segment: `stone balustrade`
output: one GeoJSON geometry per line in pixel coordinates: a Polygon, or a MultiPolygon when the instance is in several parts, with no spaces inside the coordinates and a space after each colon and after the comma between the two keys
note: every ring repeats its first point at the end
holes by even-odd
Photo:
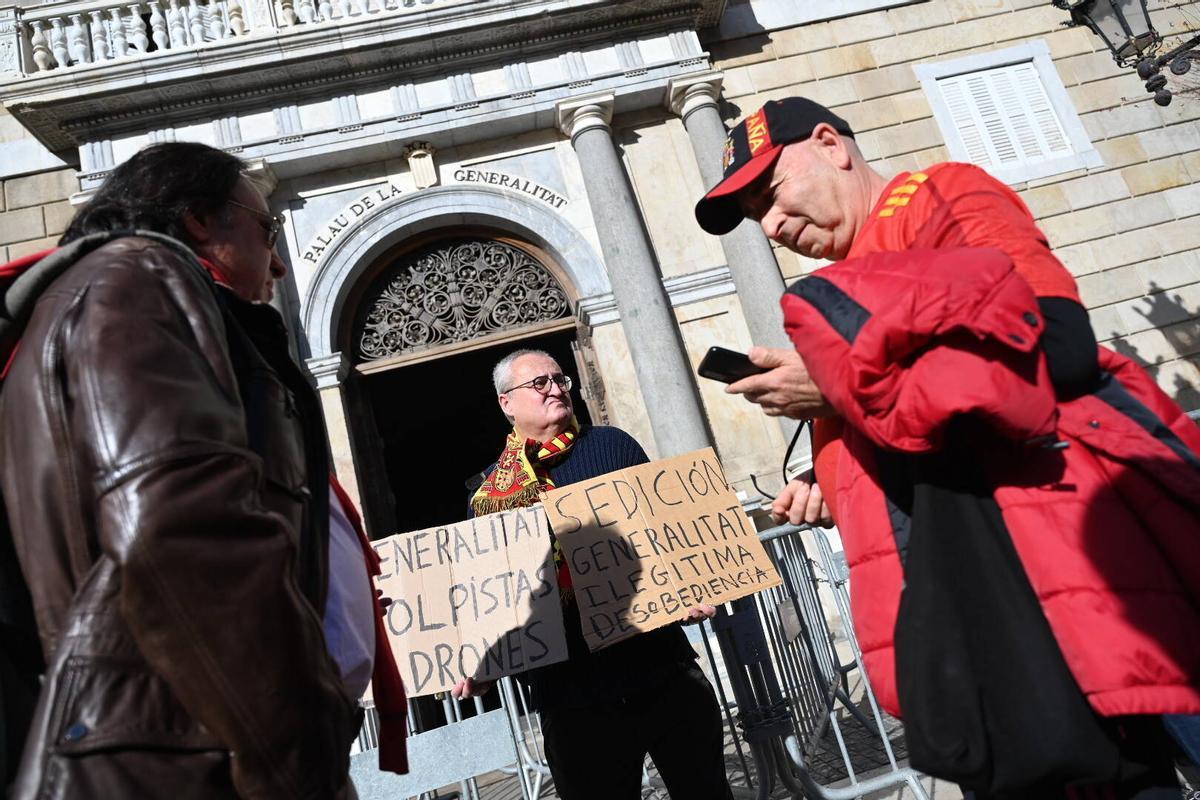
{"type": "Polygon", "coordinates": [[[370,15],[413,10],[448,0],[272,0],[271,4],[254,4],[266,19],[254,18],[248,0],[140,0],[136,2],[93,0],[82,2],[55,3],[25,8],[0,6],[0,75],[29,76],[231,40],[251,34],[277,32],[325,22],[340,22],[370,15]]]}
{"type": "Polygon", "coordinates": [[[249,28],[241,0],[143,0],[139,2],[110,2],[78,2],[19,9],[0,9],[0,15],[11,11],[9,19],[0,18],[0,71],[31,75],[130,58],[156,52],[186,48],[245,35],[249,28]]]}
{"type": "Polygon", "coordinates": [[[438,0],[275,0],[275,10],[281,27],[287,27],[339,20],[362,16],[427,6],[438,2],[438,0]]]}

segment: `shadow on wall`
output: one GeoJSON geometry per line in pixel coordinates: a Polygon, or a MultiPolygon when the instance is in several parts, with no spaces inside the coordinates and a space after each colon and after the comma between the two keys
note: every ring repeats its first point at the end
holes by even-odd
{"type": "Polygon", "coordinates": [[[719,112],[727,128],[732,128],[744,117],[746,113],[741,106],[722,97],[719,100],[719,112]]]}
{"type": "MultiPolygon", "coordinates": [[[[1153,282],[1149,286],[1150,293],[1139,300],[1140,307],[1135,307],[1136,312],[1162,333],[1177,357],[1192,360],[1200,356],[1200,309],[1187,309],[1180,294],[1170,295],[1153,282]]],[[[1163,387],[1186,411],[1200,409],[1200,386],[1180,374],[1175,374],[1171,385],[1163,387]]],[[[1105,343],[1115,351],[1132,359],[1147,369],[1152,376],[1158,379],[1159,368],[1169,360],[1160,356],[1152,361],[1140,354],[1139,349],[1113,330],[1111,341],[1105,343]]]]}

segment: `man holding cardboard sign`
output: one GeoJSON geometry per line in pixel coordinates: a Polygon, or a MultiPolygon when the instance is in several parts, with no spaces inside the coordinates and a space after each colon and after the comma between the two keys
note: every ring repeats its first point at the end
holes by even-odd
{"type": "MultiPolygon", "coordinates": [[[[714,691],[695,662],[696,655],[678,624],[666,625],[593,652],[584,636],[571,569],[555,546],[556,582],[562,604],[569,656],[566,661],[528,671],[520,677],[529,689],[532,706],[541,713],[547,758],[558,795],[565,800],[637,800],[641,795],[642,764],[649,753],[673,798],[680,800],[728,800],[731,796],[724,768],[722,721],[714,691]]],[[[609,426],[578,426],[569,393],[572,383],[552,357],[541,351],[521,350],[499,361],[493,374],[499,405],[514,427],[499,458],[470,502],[473,514],[481,515],[540,503],[547,491],[648,462],[645,452],[627,433],[609,426]]],[[[716,612],[710,605],[676,608],[673,620],[700,619],[716,612]]],[[[455,697],[468,697],[486,690],[489,685],[465,679],[454,688],[455,697]]]]}

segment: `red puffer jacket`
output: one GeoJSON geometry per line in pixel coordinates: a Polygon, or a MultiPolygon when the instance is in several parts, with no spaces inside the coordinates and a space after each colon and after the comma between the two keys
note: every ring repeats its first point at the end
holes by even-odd
{"type": "Polygon", "coordinates": [[[845,420],[845,453],[838,461],[836,486],[838,521],[850,567],[854,622],[868,672],[884,708],[898,715],[893,638],[903,578],[896,542],[907,522],[883,493],[875,463],[876,449],[917,453],[936,449],[948,421],[965,413],[983,420],[1014,445],[980,453],[1009,532],[1073,675],[1100,715],[1200,713],[1200,458],[1200,431],[1135,363],[1101,347],[1102,386],[1091,395],[1057,403],[1037,341],[1043,326],[1035,295],[1004,253],[979,247],[875,254],[829,266],[796,283],[783,298],[786,328],[820,389],[845,420]],[[1056,436],[1066,447],[1043,447],[1056,436]]]}

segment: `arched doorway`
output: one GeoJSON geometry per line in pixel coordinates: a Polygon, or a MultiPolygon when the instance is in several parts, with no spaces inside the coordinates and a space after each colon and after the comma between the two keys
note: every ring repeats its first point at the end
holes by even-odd
{"type": "Polygon", "coordinates": [[[508,352],[523,347],[547,350],[577,381],[572,393],[578,421],[588,423],[593,417],[581,388],[595,388],[595,375],[581,380],[574,352],[577,338],[573,290],[561,269],[536,245],[487,228],[436,231],[404,242],[378,260],[350,300],[356,310],[342,334],[342,351],[352,353],[359,377],[361,412],[370,416],[356,425],[371,441],[359,440],[358,452],[372,448],[371,474],[360,474],[368,512],[375,519],[391,517],[391,532],[419,529],[461,520],[467,515],[468,481],[494,461],[510,428],[496,405],[491,373],[494,364],[508,352]],[[379,514],[379,504],[388,504],[391,514],[379,514]]]}

